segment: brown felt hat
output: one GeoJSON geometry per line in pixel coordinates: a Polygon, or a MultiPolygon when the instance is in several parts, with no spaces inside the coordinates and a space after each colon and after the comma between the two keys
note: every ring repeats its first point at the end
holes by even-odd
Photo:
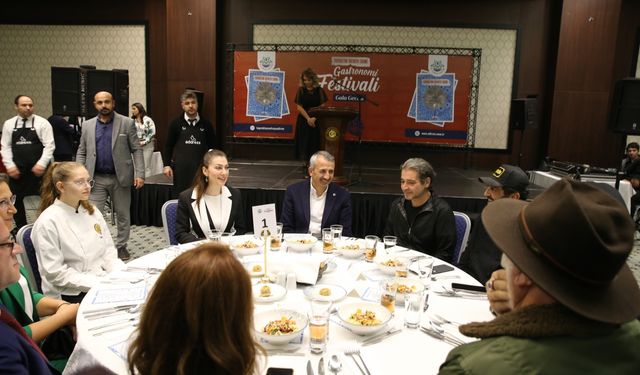
{"type": "Polygon", "coordinates": [[[482,220],[490,236],[496,244],[511,260],[514,264],[538,286],[562,304],[581,315],[599,321],[618,324],[640,317],[640,288],[625,261],[633,248],[634,224],[624,206],[608,194],[593,186],[572,180],[563,179],[554,184],[530,203],[512,199],[497,200],[486,207],[482,214],[482,220]]]}

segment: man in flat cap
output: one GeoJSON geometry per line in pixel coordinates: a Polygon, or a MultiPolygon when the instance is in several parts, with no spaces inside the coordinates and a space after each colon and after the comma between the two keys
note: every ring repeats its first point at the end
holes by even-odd
{"type": "Polygon", "coordinates": [[[482,214],[482,220],[490,236],[503,253],[502,264],[505,269],[511,311],[488,322],[466,324],[460,327],[460,333],[482,340],[460,346],[452,350],[440,368],[440,373],[515,374],[531,373],[542,374],[635,374],[640,373],[640,322],[636,319],[640,314],[640,289],[626,262],[633,246],[634,224],[624,206],[604,191],[584,183],[565,179],[556,183],[530,203],[512,199],[501,199],[487,206],[482,214]]]}

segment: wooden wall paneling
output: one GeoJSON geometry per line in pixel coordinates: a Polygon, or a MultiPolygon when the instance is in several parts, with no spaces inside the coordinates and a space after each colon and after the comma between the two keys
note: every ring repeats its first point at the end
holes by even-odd
{"type": "Polygon", "coordinates": [[[167,36],[166,13],[166,5],[165,1],[147,1],[146,13],[146,17],[148,21],[148,43],[147,48],[148,66],[149,70],[148,75],[149,79],[147,96],[148,98],[148,107],[147,109],[154,120],[156,127],[156,150],[162,150],[162,145],[164,144],[167,131],[168,121],[167,94],[167,66],[166,61],[167,51],[166,40],[167,36]]]}

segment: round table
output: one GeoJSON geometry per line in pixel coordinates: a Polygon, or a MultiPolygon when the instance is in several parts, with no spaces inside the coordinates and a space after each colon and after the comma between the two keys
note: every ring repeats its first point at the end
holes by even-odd
{"type": "MultiPolygon", "coordinates": [[[[137,322],[137,314],[122,311],[113,315],[113,306],[131,305],[135,306],[144,302],[159,273],[176,256],[195,247],[199,243],[191,243],[159,250],[127,263],[128,270],[113,273],[108,281],[91,289],[81,304],[77,319],[78,341],[64,374],[82,373],[86,368],[103,368],[117,374],[127,374],[126,352],[131,335],[137,322]],[[105,309],[109,309],[110,315],[89,320],[90,313],[96,314],[105,309]]],[[[402,328],[401,332],[387,338],[376,344],[361,347],[361,354],[372,374],[435,374],[453,346],[430,336],[417,329],[403,328],[404,312],[402,306],[397,306],[389,326],[402,328]]],[[[307,360],[311,360],[313,370],[317,373],[318,360],[324,356],[326,374],[330,373],[326,367],[331,354],[337,354],[342,359],[343,368],[340,374],[361,374],[352,359],[344,354],[345,348],[361,342],[364,338],[356,335],[340,325],[335,314],[331,318],[327,351],[321,355],[312,355],[309,350],[309,335],[306,329],[300,344],[288,344],[287,349],[298,349],[294,354],[271,355],[259,359],[262,374],[269,367],[293,368],[296,374],[306,373],[307,360]]],[[[437,277],[436,281],[429,280],[429,308],[422,316],[422,325],[428,325],[430,317],[441,315],[454,322],[486,321],[493,319],[487,299],[447,296],[436,293],[453,282],[480,285],[471,276],[456,268],[437,277]]],[[[366,289],[375,287],[383,276],[374,263],[368,263],[361,259],[352,260],[339,256],[332,259],[337,266],[335,270],[324,274],[318,283],[339,285],[347,290],[348,294],[343,300],[335,302],[334,306],[360,300],[359,294],[365,294],[366,289]]],[[[305,285],[298,284],[297,290],[289,290],[282,300],[269,303],[255,303],[255,312],[277,308],[290,308],[305,313],[309,313],[310,305],[303,292],[305,285]]],[[[293,254],[283,251],[268,253],[269,258],[294,261],[303,257],[320,259],[334,256],[322,254],[320,240],[309,254],[293,254]]],[[[398,256],[409,257],[422,254],[414,251],[395,247],[389,250],[398,256]]],[[[468,342],[473,341],[459,333],[454,325],[444,325],[447,331],[468,342]]],[[[381,243],[377,255],[386,254],[381,243]]],[[[436,258],[433,266],[446,263],[436,258]]],[[[263,256],[245,257],[256,260],[263,256]]]]}

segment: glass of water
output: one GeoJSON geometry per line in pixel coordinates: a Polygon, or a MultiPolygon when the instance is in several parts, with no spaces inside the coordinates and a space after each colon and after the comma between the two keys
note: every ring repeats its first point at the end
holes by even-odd
{"type": "Polygon", "coordinates": [[[207,238],[212,241],[221,241],[222,234],[223,232],[222,230],[214,229],[210,229],[207,234],[207,238]]]}
{"type": "Polygon", "coordinates": [[[385,250],[387,250],[397,244],[397,237],[395,236],[384,236],[383,239],[384,246],[385,250]]]}

